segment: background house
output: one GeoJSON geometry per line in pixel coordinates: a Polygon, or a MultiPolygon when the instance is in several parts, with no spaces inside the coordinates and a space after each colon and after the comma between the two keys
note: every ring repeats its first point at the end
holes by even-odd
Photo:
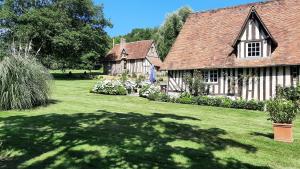
{"type": "Polygon", "coordinates": [[[274,0],[261,3],[255,3],[239,6],[191,14],[187,20],[174,45],[165,60],[162,69],[168,70],[168,76],[169,80],[168,87],[168,91],[179,92],[185,91],[188,87],[183,80],[186,73],[193,73],[193,70],[198,69],[202,70],[210,95],[230,95],[246,99],[267,100],[275,96],[277,86],[289,86],[299,84],[300,52],[300,0],[274,0]]]}
{"type": "Polygon", "coordinates": [[[126,43],[126,39],[121,39],[121,43],[113,47],[108,53],[102,62],[104,67],[104,72],[108,74],[119,74],[128,71],[128,73],[142,74],[144,75],[149,74],[151,66],[152,65],[156,66],[155,67],[158,71],[162,63],[157,53],[154,42],[153,40],[146,40],[134,42],[126,43]]]}

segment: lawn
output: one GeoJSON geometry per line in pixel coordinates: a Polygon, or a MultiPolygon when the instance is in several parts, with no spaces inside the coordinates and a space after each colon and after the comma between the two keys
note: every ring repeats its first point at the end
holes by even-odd
{"type": "Polygon", "coordinates": [[[70,168],[74,169],[113,168],[178,168],[229,169],[252,168],[258,169],[273,168],[286,168],[293,169],[300,168],[300,120],[296,120],[294,132],[295,142],[291,144],[286,144],[273,141],[271,123],[264,112],[186,105],[167,103],[151,102],[145,99],[131,96],[109,96],[90,94],[89,90],[96,81],[92,80],[56,80],[54,86],[53,99],[48,106],[26,111],[16,111],[0,112],[0,168],[49,168],[53,169],[70,168]]]}

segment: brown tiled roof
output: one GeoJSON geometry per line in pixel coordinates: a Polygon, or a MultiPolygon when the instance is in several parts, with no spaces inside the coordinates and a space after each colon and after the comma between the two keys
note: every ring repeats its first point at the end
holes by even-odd
{"type": "Polygon", "coordinates": [[[162,61],[157,57],[147,57],[147,58],[151,64],[152,64],[157,67],[161,67],[162,63],[162,61]]]}
{"type": "MultiPolygon", "coordinates": [[[[153,44],[153,40],[142,40],[144,41],[130,42],[125,44],[124,48],[126,53],[128,54],[127,57],[128,60],[137,59],[144,59],[147,55],[152,44],[153,44]]],[[[120,45],[118,44],[110,50],[104,59],[106,61],[116,61],[121,59],[121,54],[122,50],[120,49],[120,45]]]]}
{"type": "Polygon", "coordinates": [[[161,69],[174,70],[216,68],[249,67],[258,67],[278,65],[291,65],[300,64],[300,0],[274,0],[271,1],[256,3],[233,7],[198,13],[191,14],[182,29],[172,48],[166,58],[161,69]],[[232,54],[233,48],[232,46],[241,29],[246,18],[252,6],[255,6],[257,12],[266,26],[277,42],[278,46],[273,53],[271,57],[258,59],[238,59],[235,54],[232,54]]]}

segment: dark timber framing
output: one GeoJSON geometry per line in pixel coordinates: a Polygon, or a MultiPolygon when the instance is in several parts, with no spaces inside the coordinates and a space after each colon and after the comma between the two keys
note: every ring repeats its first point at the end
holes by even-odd
{"type": "MultiPolygon", "coordinates": [[[[230,96],[241,97],[248,100],[254,99],[255,100],[267,100],[275,96],[277,91],[276,87],[279,86],[285,86],[285,87],[294,85],[300,81],[300,66],[272,66],[274,67],[242,68],[222,68],[218,69],[218,83],[207,83],[206,86],[209,91],[209,95],[215,95],[230,96]]],[[[169,80],[168,83],[168,91],[173,92],[179,92],[188,91],[188,87],[184,81],[184,77],[185,73],[192,73],[194,70],[175,70],[171,71],[168,71],[169,80]]]]}

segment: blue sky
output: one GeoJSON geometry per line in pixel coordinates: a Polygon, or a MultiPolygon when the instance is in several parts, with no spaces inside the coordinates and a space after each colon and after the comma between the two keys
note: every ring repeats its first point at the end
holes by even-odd
{"type": "Polygon", "coordinates": [[[105,16],[111,20],[114,26],[113,28],[107,30],[108,34],[112,36],[123,35],[129,32],[134,28],[143,28],[160,26],[164,20],[167,14],[178,9],[183,6],[189,6],[195,11],[200,11],[213,9],[249,3],[253,2],[264,1],[262,0],[93,0],[97,4],[104,4],[104,10],[105,16]]]}

